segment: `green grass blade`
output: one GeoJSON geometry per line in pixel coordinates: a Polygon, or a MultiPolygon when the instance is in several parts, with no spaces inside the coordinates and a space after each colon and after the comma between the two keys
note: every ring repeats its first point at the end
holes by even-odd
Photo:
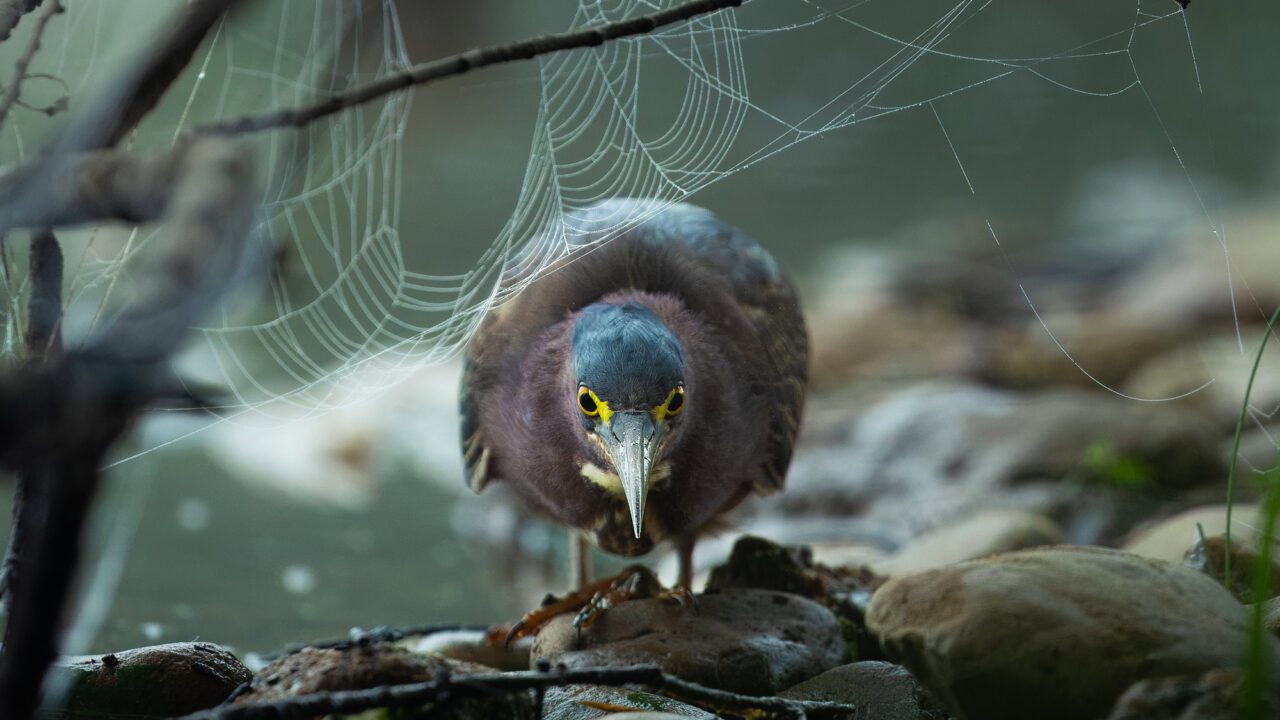
{"type": "Polygon", "coordinates": [[[1229,466],[1227,488],[1227,502],[1224,565],[1224,586],[1231,587],[1231,550],[1232,512],[1235,476],[1244,422],[1248,409],[1253,386],[1267,343],[1280,316],[1280,306],[1278,306],[1269,319],[1250,374],[1237,423],[1229,466]]]}

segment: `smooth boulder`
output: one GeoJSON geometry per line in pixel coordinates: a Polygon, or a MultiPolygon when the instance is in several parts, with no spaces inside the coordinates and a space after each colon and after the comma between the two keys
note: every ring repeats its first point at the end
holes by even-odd
{"type": "MultiPolygon", "coordinates": [[[[891,579],[874,594],[867,613],[868,628],[880,641],[890,658],[905,665],[960,718],[988,720],[1072,720],[1103,716],[1130,685],[1150,677],[1192,675],[1239,664],[1249,632],[1247,610],[1229,592],[1208,577],[1184,567],[1103,548],[1061,546],[1021,551],[891,579]]],[[[1269,637],[1266,652],[1280,662],[1280,643],[1269,637]]]]}

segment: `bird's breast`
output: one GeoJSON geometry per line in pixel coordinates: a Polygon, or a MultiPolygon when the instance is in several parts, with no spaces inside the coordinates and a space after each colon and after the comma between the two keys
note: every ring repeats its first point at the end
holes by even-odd
{"type": "MultiPolygon", "coordinates": [[[[624,489],[617,474],[603,469],[591,461],[584,461],[580,467],[580,475],[585,479],[613,496],[625,501],[624,489]]],[[[650,492],[661,492],[661,489],[671,477],[671,467],[669,463],[665,462],[656,465],[650,475],[650,492]]]]}

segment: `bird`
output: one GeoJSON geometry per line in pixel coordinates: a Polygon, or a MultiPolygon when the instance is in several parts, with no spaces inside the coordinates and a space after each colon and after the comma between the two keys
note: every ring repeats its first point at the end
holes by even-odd
{"type": "Polygon", "coordinates": [[[534,273],[534,263],[517,261],[499,280],[496,295],[508,298],[488,310],[465,350],[459,396],[463,457],[468,485],[478,493],[494,482],[505,483],[537,511],[570,529],[573,585],[581,587],[589,580],[589,545],[619,556],[639,556],[668,541],[678,550],[678,587],[691,588],[693,547],[699,536],[717,530],[725,514],[752,494],[767,495],[781,490],[799,430],[808,372],[808,335],[795,288],[772,255],[750,237],[699,206],[655,200],[617,198],[565,213],[558,227],[570,241],[568,254],[550,267],[534,273]]]}

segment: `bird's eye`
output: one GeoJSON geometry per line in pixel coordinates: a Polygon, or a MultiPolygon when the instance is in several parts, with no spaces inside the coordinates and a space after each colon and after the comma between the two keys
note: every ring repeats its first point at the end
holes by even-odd
{"type": "Polygon", "coordinates": [[[587,387],[580,387],[578,393],[578,403],[581,410],[585,415],[593,417],[597,415],[599,411],[599,405],[593,393],[587,387]]]}
{"type": "Polygon", "coordinates": [[[673,416],[678,414],[683,409],[684,403],[684,391],[682,387],[678,386],[669,393],[667,399],[661,408],[665,416],[673,416]]]}

